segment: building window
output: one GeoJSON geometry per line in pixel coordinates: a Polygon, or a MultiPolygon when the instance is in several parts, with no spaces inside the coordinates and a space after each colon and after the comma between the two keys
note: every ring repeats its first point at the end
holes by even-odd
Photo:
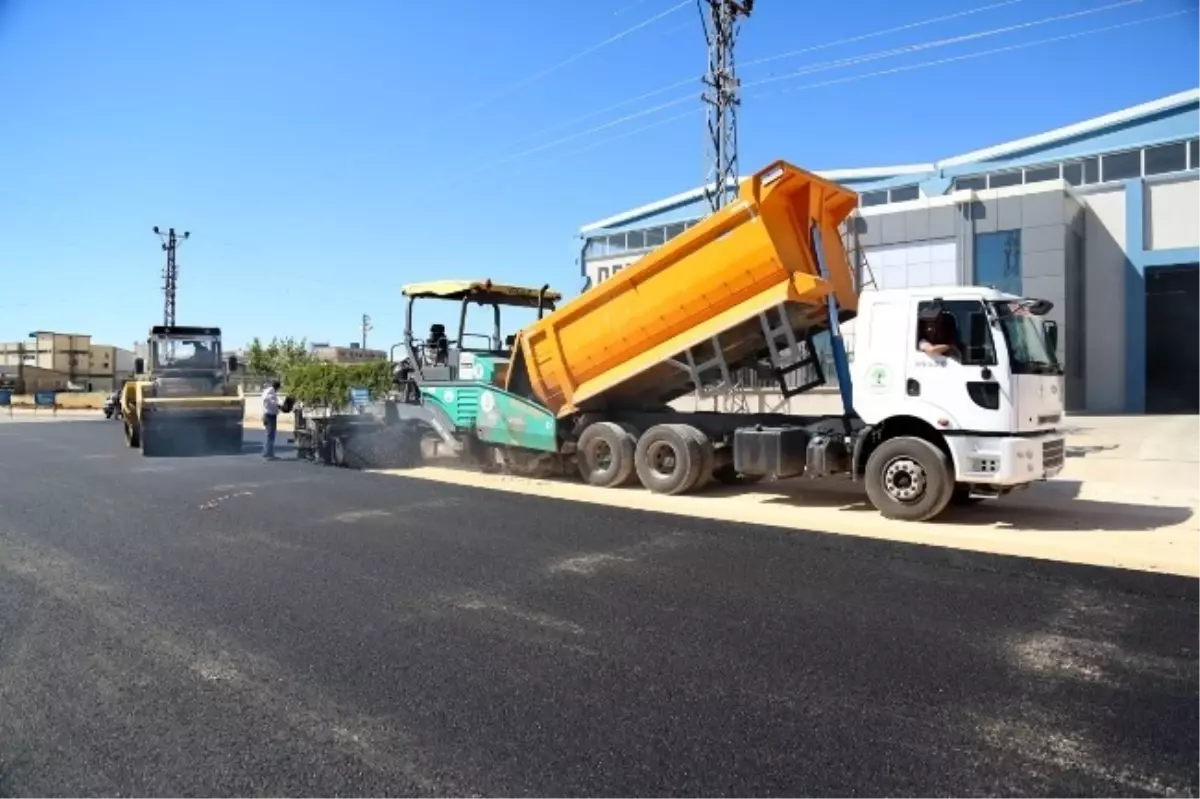
{"type": "Polygon", "coordinates": [[[984,190],[987,186],[987,180],[985,176],[971,176],[973,177],[956,178],[954,185],[956,190],[984,190]]]}
{"type": "Polygon", "coordinates": [[[607,249],[609,254],[613,254],[625,250],[626,242],[625,234],[622,233],[608,236],[607,243],[607,249]]]}
{"type": "Polygon", "coordinates": [[[1099,159],[1094,157],[1084,160],[1084,183],[1089,184],[1100,183],[1100,172],[1099,159]]]}
{"type": "Polygon", "coordinates": [[[635,231],[629,231],[627,234],[627,248],[631,250],[642,249],[646,247],[644,231],[639,230],[635,231]]]}
{"type": "Polygon", "coordinates": [[[916,200],[919,198],[919,189],[917,185],[911,185],[892,189],[890,199],[892,203],[916,200]]]}
{"type": "Polygon", "coordinates": [[[1189,155],[1189,169],[1196,169],[1200,168],[1200,139],[1193,139],[1188,143],[1189,155]]]}
{"type": "Polygon", "coordinates": [[[1188,157],[1187,146],[1183,141],[1147,148],[1144,151],[1144,174],[1149,175],[1155,175],[1187,170],[1188,157]]]}
{"type": "Polygon", "coordinates": [[[1141,177],[1141,150],[1135,150],[1102,156],[1102,178],[1105,182],[1141,177]]]}
{"type": "Polygon", "coordinates": [[[658,227],[645,230],[645,243],[646,247],[651,248],[659,246],[663,244],[665,240],[664,233],[664,228],[658,227]]]}
{"type": "Polygon", "coordinates": [[[685,223],[676,223],[668,225],[665,229],[665,234],[667,241],[683,233],[686,228],[685,223]]]}
{"type": "Polygon", "coordinates": [[[880,191],[867,192],[860,195],[860,202],[861,206],[866,207],[882,205],[888,203],[888,192],[884,190],[880,191]]]}
{"type": "Polygon", "coordinates": [[[1020,230],[1009,230],[977,235],[975,245],[975,283],[988,286],[1016,295],[1022,295],[1020,247],[1021,243],[1020,230]]]}
{"type": "Polygon", "coordinates": [[[1060,176],[1060,166],[1057,164],[1051,166],[1039,167],[1025,170],[1024,183],[1033,183],[1057,180],[1060,176]]]}
{"type": "Polygon", "coordinates": [[[1083,165],[1080,161],[1062,164],[1062,177],[1070,186],[1078,186],[1082,184],[1083,180],[1083,165]]]}
{"type": "Polygon", "coordinates": [[[991,174],[988,178],[989,184],[989,188],[993,189],[1017,185],[1020,185],[1023,181],[1023,175],[1021,171],[1013,171],[991,174]]]}
{"type": "Polygon", "coordinates": [[[597,283],[602,282],[608,279],[609,275],[609,267],[599,267],[597,271],[597,283]]]}

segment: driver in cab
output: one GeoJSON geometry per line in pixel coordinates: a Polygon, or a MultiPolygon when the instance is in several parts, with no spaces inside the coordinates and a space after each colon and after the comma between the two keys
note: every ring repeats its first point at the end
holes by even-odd
{"type": "Polygon", "coordinates": [[[957,344],[954,317],[947,313],[943,312],[934,319],[922,320],[919,327],[918,348],[927,355],[937,358],[947,358],[959,363],[962,363],[962,354],[957,344]]]}

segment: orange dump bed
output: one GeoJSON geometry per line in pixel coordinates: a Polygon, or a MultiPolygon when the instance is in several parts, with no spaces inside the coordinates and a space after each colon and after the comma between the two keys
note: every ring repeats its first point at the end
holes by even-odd
{"type": "Polygon", "coordinates": [[[758,315],[784,305],[791,327],[802,336],[809,326],[826,323],[825,297],[833,291],[840,307],[853,313],[857,304],[853,277],[838,227],[858,203],[856,193],[785,162],[775,162],[743,183],[737,200],[602,283],[521,331],[515,343],[507,389],[538,401],[562,417],[578,411],[659,405],[694,390],[688,373],[670,362],[691,348],[711,345],[714,337],[730,365],[758,357],[766,345],[758,315]],[[813,223],[818,227],[829,279],[822,279],[813,247],[813,223]]]}

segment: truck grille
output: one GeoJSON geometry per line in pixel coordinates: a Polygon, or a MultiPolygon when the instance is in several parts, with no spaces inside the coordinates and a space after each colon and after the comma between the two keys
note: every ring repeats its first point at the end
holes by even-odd
{"type": "Polygon", "coordinates": [[[1048,471],[1063,467],[1065,454],[1065,439],[1057,439],[1043,442],[1042,449],[1043,469],[1048,471]]]}

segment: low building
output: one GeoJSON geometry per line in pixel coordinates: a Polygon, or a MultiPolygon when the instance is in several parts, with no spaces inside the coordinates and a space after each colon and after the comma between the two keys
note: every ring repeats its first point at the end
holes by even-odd
{"type": "Polygon", "coordinates": [[[134,355],[132,351],[110,345],[93,344],[90,335],[61,333],[50,331],[35,331],[24,341],[0,342],[0,373],[15,384],[23,384],[26,391],[62,390],[67,391],[112,391],[124,377],[132,373],[134,355]]]}
{"type": "MultiPolygon", "coordinates": [[[[860,207],[842,232],[862,289],[981,283],[1055,302],[1051,316],[1060,324],[1060,355],[1065,365],[1068,409],[1098,413],[1195,412],[1200,409],[1200,326],[1200,90],[1192,90],[1058,129],[930,163],[871,169],[848,169],[816,173],[860,192],[860,207]]],[[[588,284],[605,280],[699,220],[707,211],[702,187],[583,226],[580,268],[588,284]]]]}
{"type": "Polygon", "coordinates": [[[311,349],[312,354],[315,359],[331,363],[344,364],[362,363],[376,361],[387,361],[388,353],[381,350],[363,348],[357,343],[352,343],[345,347],[326,344],[313,345],[311,349]]]}

